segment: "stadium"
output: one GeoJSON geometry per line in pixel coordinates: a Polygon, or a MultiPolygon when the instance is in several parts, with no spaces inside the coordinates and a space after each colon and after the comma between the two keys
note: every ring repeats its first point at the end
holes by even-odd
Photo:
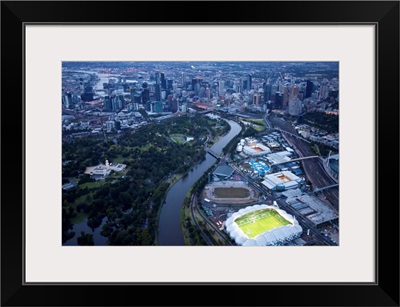
{"type": "Polygon", "coordinates": [[[271,153],[271,150],[266,146],[258,142],[254,139],[246,139],[246,143],[242,148],[244,153],[249,156],[258,156],[265,155],[271,153]]]}
{"type": "Polygon", "coordinates": [[[302,228],[294,217],[275,206],[263,205],[256,205],[252,206],[249,206],[240,210],[227,219],[225,223],[225,228],[230,237],[234,240],[237,245],[246,246],[271,246],[282,245],[299,237],[302,232],[302,228]]]}
{"type": "Polygon", "coordinates": [[[242,181],[218,181],[220,182],[215,182],[206,186],[203,193],[203,197],[208,199],[215,203],[220,204],[246,204],[253,203],[258,200],[258,194],[253,188],[242,181]]]}

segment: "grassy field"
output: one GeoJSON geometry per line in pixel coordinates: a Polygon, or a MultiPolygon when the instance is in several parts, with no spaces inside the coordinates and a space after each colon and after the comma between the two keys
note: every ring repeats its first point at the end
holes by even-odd
{"type": "Polygon", "coordinates": [[[215,197],[220,198],[245,198],[250,196],[250,192],[248,189],[242,188],[218,188],[218,187],[214,189],[215,197]]]}
{"type": "Polygon", "coordinates": [[[253,127],[256,131],[260,132],[264,130],[265,130],[265,126],[253,125],[253,127]]]}
{"type": "Polygon", "coordinates": [[[283,226],[291,224],[274,210],[268,209],[258,210],[244,215],[234,220],[244,233],[250,238],[254,238],[260,234],[264,233],[266,231],[283,226]]]}
{"type": "Polygon", "coordinates": [[[93,189],[98,188],[106,184],[107,182],[105,180],[101,180],[99,181],[91,182],[87,182],[80,185],[78,186],[83,189],[87,187],[89,189],[93,189]]]}
{"type": "Polygon", "coordinates": [[[184,135],[182,134],[171,134],[171,136],[170,136],[176,143],[181,144],[186,142],[183,139],[184,135]]]}

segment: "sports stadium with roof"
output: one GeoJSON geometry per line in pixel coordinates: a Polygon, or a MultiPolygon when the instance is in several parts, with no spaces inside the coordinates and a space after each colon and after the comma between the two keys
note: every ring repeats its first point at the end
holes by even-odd
{"type": "Polygon", "coordinates": [[[295,218],[276,206],[264,205],[259,205],[249,206],[234,213],[225,222],[225,228],[230,237],[234,240],[237,245],[246,246],[271,246],[282,245],[299,237],[302,232],[302,228],[295,218]]]}

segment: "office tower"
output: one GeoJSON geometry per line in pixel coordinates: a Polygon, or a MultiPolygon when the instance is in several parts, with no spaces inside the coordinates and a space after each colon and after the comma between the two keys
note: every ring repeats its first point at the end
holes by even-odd
{"type": "Polygon", "coordinates": [[[220,96],[223,96],[224,94],[224,81],[219,81],[218,85],[219,89],[218,91],[220,96]]]}
{"type": "Polygon", "coordinates": [[[154,86],[154,90],[155,98],[156,101],[161,101],[161,85],[156,83],[154,86]]]}
{"type": "Polygon", "coordinates": [[[284,87],[283,85],[283,105],[284,107],[288,106],[289,98],[289,88],[286,84],[284,87]]]}
{"type": "Polygon", "coordinates": [[[173,80],[169,79],[168,78],[167,83],[166,89],[169,91],[171,91],[173,88],[173,80]]]}
{"type": "Polygon", "coordinates": [[[201,78],[197,77],[193,79],[192,80],[192,87],[195,94],[196,95],[198,95],[200,90],[201,83],[203,80],[201,78]]]}
{"type": "Polygon", "coordinates": [[[322,100],[326,99],[327,97],[328,99],[329,93],[329,89],[327,85],[321,85],[319,91],[319,98],[322,100]]]}
{"type": "Polygon", "coordinates": [[[305,94],[305,98],[307,98],[311,97],[313,90],[313,82],[311,80],[307,80],[306,90],[305,94]]]}
{"type": "Polygon", "coordinates": [[[185,90],[186,86],[186,73],[182,72],[182,77],[181,82],[182,88],[184,88],[185,90]]]}
{"type": "Polygon", "coordinates": [[[166,89],[167,87],[165,76],[166,75],[162,72],[160,73],[161,75],[161,87],[162,89],[166,89]]]}
{"type": "Polygon", "coordinates": [[[173,99],[172,102],[171,106],[171,110],[174,114],[175,113],[178,111],[178,101],[177,99],[173,99]]]}
{"type": "Polygon", "coordinates": [[[247,81],[247,90],[251,90],[252,88],[252,76],[249,74],[248,73],[246,77],[247,81]]]}
{"type": "Polygon", "coordinates": [[[136,91],[135,88],[131,88],[130,91],[130,99],[133,103],[134,99],[135,95],[136,95],[136,91]]]}
{"type": "Polygon", "coordinates": [[[205,91],[205,92],[207,99],[210,99],[211,97],[211,91],[209,87],[207,87],[205,91]]]}
{"type": "Polygon", "coordinates": [[[63,94],[62,100],[63,106],[68,109],[73,108],[72,94],[68,92],[64,95],[63,94]]]}
{"type": "Polygon", "coordinates": [[[156,72],[155,74],[155,78],[156,84],[160,84],[161,86],[161,72],[156,72]]]}
{"type": "Polygon", "coordinates": [[[120,101],[120,108],[123,108],[125,105],[125,100],[123,95],[119,95],[119,97],[118,97],[120,101]]]}
{"type": "Polygon", "coordinates": [[[153,101],[155,102],[151,102],[151,109],[150,111],[155,113],[159,113],[163,112],[163,108],[162,103],[161,101],[153,101]]]}
{"type": "Polygon", "coordinates": [[[86,102],[94,100],[93,99],[94,94],[93,92],[93,88],[90,86],[85,86],[84,91],[85,92],[81,94],[81,100],[86,102]]]}
{"type": "Polygon", "coordinates": [[[289,114],[293,116],[297,116],[301,114],[302,110],[301,101],[297,98],[291,98],[289,101],[288,110],[289,114]]]}
{"type": "Polygon", "coordinates": [[[295,85],[296,86],[292,86],[290,89],[290,98],[298,98],[299,92],[299,87],[295,85]]]}
{"type": "Polygon", "coordinates": [[[253,95],[253,105],[254,105],[258,106],[260,103],[260,94],[257,93],[253,95]]]}
{"type": "Polygon", "coordinates": [[[268,83],[265,83],[264,88],[264,102],[268,102],[271,98],[272,90],[272,85],[268,83]]]}
{"type": "Polygon", "coordinates": [[[142,93],[142,103],[147,111],[151,110],[150,109],[150,92],[146,84],[146,89],[145,87],[142,93]]]}
{"type": "Polygon", "coordinates": [[[243,89],[246,90],[247,90],[247,88],[248,80],[246,79],[244,80],[243,81],[243,89]]]}
{"type": "Polygon", "coordinates": [[[141,94],[135,94],[132,101],[135,103],[141,103],[141,98],[142,100],[141,94]]]}
{"type": "Polygon", "coordinates": [[[275,95],[275,99],[274,108],[277,109],[283,109],[283,95],[279,92],[278,91],[275,95]]]}
{"type": "Polygon", "coordinates": [[[170,93],[167,97],[167,105],[170,111],[172,108],[173,95],[171,94],[170,93]]]}

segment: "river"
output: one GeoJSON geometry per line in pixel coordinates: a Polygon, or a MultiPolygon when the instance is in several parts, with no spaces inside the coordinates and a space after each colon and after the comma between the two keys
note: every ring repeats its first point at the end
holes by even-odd
{"type": "MultiPolygon", "coordinates": [[[[181,229],[181,209],[186,195],[192,185],[216,162],[216,158],[207,153],[205,159],[201,162],[193,167],[188,173],[174,184],[167,194],[165,202],[162,208],[159,221],[158,238],[158,244],[168,246],[184,245],[183,237],[181,229]]],[[[240,125],[233,121],[227,120],[231,127],[230,132],[211,147],[212,151],[219,155],[224,147],[241,131],[240,125]]]]}

